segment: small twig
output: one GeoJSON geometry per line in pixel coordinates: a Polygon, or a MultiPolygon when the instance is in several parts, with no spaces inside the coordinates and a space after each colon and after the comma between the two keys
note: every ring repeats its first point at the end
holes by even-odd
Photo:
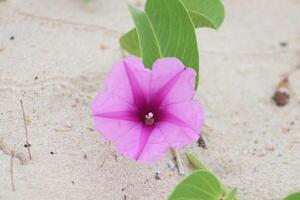
{"type": "Polygon", "coordinates": [[[20,152],[21,153],[17,153],[13,150],[12,150],[5,145],[1,139],[0,142],[0,150],[4,152],[3,153],[10,156],[10,173],[11,183],[12,191],[15,192],[14,176],[14,172],[13,167],[14,161],[13,163],[14,158],[15,158],[19,159],[20,163],[20,164],[24,165],[28,161],[24,154],[20,152]]]}
{"type": "Polygon", "coordinates": [[[20,164],[25,165],[27,162],[28,161],[25,155],[22,153],[21,152],[17,153],[12,150],[3,143],[4,142],[0,140],[0,150],[4,152],[3,153],[9,156],[13,155],[12,154],[11,152],[14,152],[14,157],[18,159],[19,159],[20,163],[20,164]]]}
{"type": "Polygon", "coordinates": [[[180,156],[180,155],[177,149],[173,148],[171,148],[172,151],[176,159],[178,169],[179,175],[185,175],[185,172],[181,157],[180,156]]]}
{"type": "Polygon", "coordinates": [[[15,192],[14,175],[13,165],[13,161],[15,154],[15,152],[13,151],[11,151],[10,164],[10,171],[11,181],[12,191],[15,192]]]}
{"type": "Polygon", "coordinates": [[[20,102],[21,106],[23,117],[25,132],[26,142],[29,158],[31,161],[32,159],[32,158],[29,142],[28,135],[28,131],[27,126],[25,113],[23,103],[21,99],[20,102]]]}

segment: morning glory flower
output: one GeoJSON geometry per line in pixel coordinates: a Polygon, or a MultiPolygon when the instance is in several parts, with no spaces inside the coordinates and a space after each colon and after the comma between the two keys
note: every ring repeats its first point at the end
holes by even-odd
{"type": "Polygon", "coordinates": [[[108,140],[115,144],[119,153],[129,158],[143,162],[148,163],[156,161],[160,158],[171,148],[179,149],[195,141],[199,138],[204,119],[204,113],[201,104],[196,100],[194,100],[195,92],[194,88],[196,74],[194,70],[186,67],[176,58],[162,58],[157,60],[153,65],[152,70],[146,69],[141,61],[133,57],[129,57],[114,65],[112,71],[105,82],[105,88],[103,92],[99,93],[92,103],[92,110],[94,121],[94,128],[104,136],[108,140]]]}

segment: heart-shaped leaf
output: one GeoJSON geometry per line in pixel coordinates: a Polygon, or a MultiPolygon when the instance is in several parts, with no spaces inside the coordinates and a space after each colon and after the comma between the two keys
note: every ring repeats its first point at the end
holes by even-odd
{"type": "MultiPolygon", "coordinates": [[[[219,28],[222,23],[224,19],[224,7],[220,0],[181,0],[185,7],[188,11],[193,23],[195,28],[206,27],[215,29],[219,28]]],[[[139,46],[139,42],[137,33],[135,29],[132,29],[120,38],[120,43],[121,47],[129,53],[136,56],[140,57],[141,55],[139,46]]],[[[169,3],[171,7],[171,0],[169,3]]]]}
{"type": "Polygon", "coordinates": [[[222,189],[218,180],[211,172],[204,170],[199,170],[197,171],[196,171],[186,178],[180,183],[177,186],[169,198],[169,200],[220,200],[222,196],[222,189]]]}
{"type": "Polygon", "coordinates": [[[300,192],[298,192],[296,193],[290,194],[290,195],[283,199],[284,200],[300,200],[300,192]]]}

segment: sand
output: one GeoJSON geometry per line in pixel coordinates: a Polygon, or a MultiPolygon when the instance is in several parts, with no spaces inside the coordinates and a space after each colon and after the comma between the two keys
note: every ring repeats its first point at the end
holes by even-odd
{"type": "MultiPolygon", "coordinates": [[[[166,165],[173,158],[169,152],[160,162],[149,165],[140,164],[122,157],[116,153],[114,146],[103,140],[92,128],[91,112],[89,106],[92,99],[103,86],[103,82],[113,63],[119,60],[123,55],[118,43],[118,37],[132,26],[132,21],[128,13],[126,5],[129,1],[115,0],[109,1],[95,0],[91,3],[87,4],[79,0],[54,0],[50,1],[30,0],[1,0],[0,6],[0,150],[0,199],[7,200],[27,199],[60,200],[98,199],[105,200],[165,200],[174,187],[183,177],[166,165]],[[23,119],[19,100],[24,102],[29,139],[33,159],[29,161],[27,155],[23,119]],[[21,163],[18,158],[13,158],[13,173],[15,192],[12,191],[10,169],[11,149],[26,163],[21,163]],[[160,179],[155,178],[157,172],[160,179]]],[[[205,106],[207,118],[204,133],[208,148],[204,149],[192,144],[184,150],[193,150],[209,168],[230,185],[238,187],[241,200],[279,200],[287,194],[300,188],[300,70],[292,70],[300,65],[300,0],[253,0],[249,1],[225,0],[227,14],[223,26],[217,31],[207,29],[197,30],[201,60],[201,80],[197,98],[201,100],[205,106]],[[291,71],[289,78],[291,90],[290,102],[284,107],[277,107],[271,99],[277,85],[286,73],[291,71]]],[[[184,160],[187,172],[193,171],[192,167],[184,160]]],[[[132,3],[142,7],[143,2],[131,1],[132,3]]]]}

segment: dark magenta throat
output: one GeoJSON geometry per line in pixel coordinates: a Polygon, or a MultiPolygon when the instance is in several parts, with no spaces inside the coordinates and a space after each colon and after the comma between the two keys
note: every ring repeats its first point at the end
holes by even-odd
{"type": "Polygon", "coordinates": [[[151,126],[155,124],[159,119],[161,115],[162,110],[159,110],[157,106],[146,105],[141,108],[138,114],[141,121],[143,123],[147,126],[151,126]]]}

